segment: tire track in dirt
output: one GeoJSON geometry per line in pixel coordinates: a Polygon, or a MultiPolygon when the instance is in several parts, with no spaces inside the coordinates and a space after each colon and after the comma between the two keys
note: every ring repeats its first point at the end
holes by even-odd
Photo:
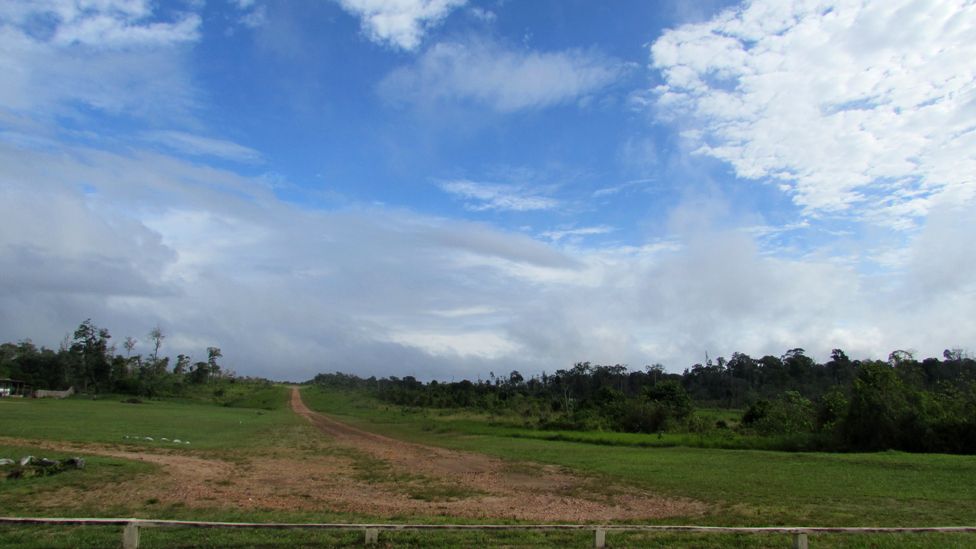
{"type": "Polygon", "coordinates": [[[511,462],[476,453],[457,451],[406,442],[365,431],[308,409],[296,388],[291,393],[291,408],[315,428],[270,432],[264,445],[220,450],[172,449],[136,443],[105,444],[21,439],[0,436],[0,444],[33,448],[71,455],[94,455],[152,463],[160,469],[113,482],[47,490],[29,496],[33,506],[54,510],[71,508],[104,509],[109,513],[158,513],[169,506],[203,509],[318,511],[356,514],[380,518],[436,516],[534,521],[606,522],[704,514],[706,506],[688,499],[668,498],[571,472],[557,466],[511,462]]]}
{"type": "Polygon", "coordinates": [[[468,489],[474,495],[449,501],[430,502],[427,511],[432,514],[504,518],[540,521],[603,521],[633,519],[646,519],[702,514],[706,507],[702,504],[688,499],[666,498],[628,487],[610,484],[604,479],[582,476],[555,466],[530,463],[513,463],[481,454],[452,450],[397,440],[359,429],[309,409],[302,400],[299,388],[293,386],[291,398],[292,409],[337,443],[354,449],[387,463],[398,471],[431,478],[435,481],[468,489]]]}

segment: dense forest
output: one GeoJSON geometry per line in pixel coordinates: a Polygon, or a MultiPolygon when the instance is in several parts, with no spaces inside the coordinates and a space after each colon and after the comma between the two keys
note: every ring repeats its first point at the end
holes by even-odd
{"type": "Polygon", "coordinates": [[[542,429],[575,430],[600,430],[647,433],[731,430],[768,439],[771,447],[840,451],[895,449],[920,452],[976,453],[976,361],[959,350],[946,350],[941,358],[918,360],[908,351],[894,351],[886,360],[852,360],[841,350],[833,350],[829,361],[818,363],[797,347],[779,357],[767,356],[757,359],[741,353],[695,365],[680,374],[668,374],[660,364],[633,371],[622,365],[607,366],[578,363],[571,368],[526,378],[515,370],[506,376],[489,375],[488,380],[424,383],[410,376],[364,379],[348,374],[319,374],[311,382],[334,388],[363,390],[386,402],[404,406],[430,408],[462,408],[521,417],[523,426],[542,429]],[[696,408],[739,410],[738,422],[708,421],[696,408]]]}
{"type": "Polygon", "coordinates": [[[62,390],[71,387],[82,393],[116,393],[147,397],[180,395],[188,386],[208,384],[223,379],[234,378],[233,372],[224,371],[217,361],[223,356],[218,346],[206,348],[207,360],[194,362],[188,355],[179,354],[172,365],[169,357],[159,354],[166,334],[159,327],[155,328],[146,336],[152,351],[146,355],[132,353],[138,342],[132,337],[126,337],[123,343],[124,354],[118,353],[108,330],[100,328],[89,319],[81,323],[71,336],[66,338],[58,350],[35,346],[30,340],[0,344],[0,378],[12,378],[26,383],[34,389],[62,390]]]}

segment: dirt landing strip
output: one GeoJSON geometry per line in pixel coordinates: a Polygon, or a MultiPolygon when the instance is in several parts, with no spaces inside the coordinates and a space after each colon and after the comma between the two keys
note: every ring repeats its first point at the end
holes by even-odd
{"type": "Polygon", "coordinates": [[[36,495],[39,504],[57,507],[80,505],[112,508],[151,505],[181,505],[192,507],[350,512],[375,517],[401,517],[415,515],[437,515],[479,518],[506,518],[530,521],[603,521],[696,515],[705,512],[705,505],[689,500],[660,497],[623,486],[610,485],[603,479],[576,475],[558,467],[506,461],[474,453],[456,451],[410,443],[363,431],[306,408],[296,387],[292,392],[291,407],[326,436],[303,441],[310,433],[302,428],[303,436],[283,439],[299,447],[270,447],[229,451],[170,451],[160,448],[134,450],[132,446],[42,442],[0,437],[0,444],[34,446],[64,453],[83,453],[144,461],[162,466],[157,473],[141,475],[127,482],[81,490],[67,488],[36,495]]]}

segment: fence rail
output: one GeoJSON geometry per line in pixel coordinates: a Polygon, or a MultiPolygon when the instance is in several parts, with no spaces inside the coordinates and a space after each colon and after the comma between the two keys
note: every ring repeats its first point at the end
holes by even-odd
{"type": "Polygon", "coordinates": [[[808,549],[808,535],[830,533],[867,534],[920,533],[976,533],[976,526],[934,527],[733,527],[666,525],[523,524],[488,525],[484,524],[396,524],[312,523],[256,523],[166,520],[130,518],[54,518],[32,517],[0,517],[0,524],[82,526],[123,526],[123,549],[137,549],[139,544],[139,529],[165,527],[187,528],[254,529],[303,529],[360,530],[364,532],[365,545],[377,544],[379,531],[430,530],[537,531],[588,530],[594,532],[594,547],[605,548],[607,532],[672,532],[730,534],[792,534],[794,549],[808,549]]]}

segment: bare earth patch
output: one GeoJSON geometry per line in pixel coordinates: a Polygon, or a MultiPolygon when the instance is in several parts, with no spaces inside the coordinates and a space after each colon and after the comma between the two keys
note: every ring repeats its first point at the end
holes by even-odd
{"type": "Polygon", "coordinates": [[[706,509],[702,504],[689,500],[660,497],[623,486],[609,486],[597,479],[572,474],[558,467],[532,464],[515,464],[480,454],[445,449],[405,442],[361,430],[312,411],[302,402],[299,390],[293,387],[291,403],[293,410],[341,445],[351,447],[389,464],[395,469],[425,476],[443,483],[468,488],[478,495],[449,501],[432,502],[415,510],[427,514],[438,514],[485,518],[498,517],[537,521],[598,521],[659,518],[671,516],[701,514],[706,509]]]}
{"type": "Polygon", "coordinates": [[[126,445],[84,444],[0,438],[0,443],[39,447],[63,453],[90,454],[143,461],[161,466],[157,473],[140,475],[122,484],[98,486],[83,490],[69,488],[38,495],[38,506],[61,507],[72,504],[117,507],[141,506],[150,501],[162,505],[183,505],[190,508],[218,508],[337,511],[384,517],[411,515],[436,515],[475,518],[501,518],[543,522],[557,521],[594,522],[659,518],[703,514],[705,505],[691,500],[661,497],[628,487],[608,485],[601,479],[574,474],[558,467],[528,463],[513,463],[479,454],[414,444],[363,431],[306,408],[296,387],[292,393],[291,408],[327,437],[315,441],[315,447],[300,451],[289,448],[264,448],[255,452],[216,457],[211,453],[159,448],[135,449],[126,445]]]}

